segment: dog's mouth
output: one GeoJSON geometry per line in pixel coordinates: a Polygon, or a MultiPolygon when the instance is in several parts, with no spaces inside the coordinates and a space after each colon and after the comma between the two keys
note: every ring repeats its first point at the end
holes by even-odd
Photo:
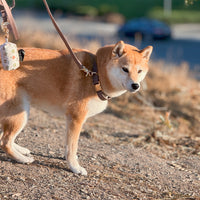
{"type": "Polygon", "coordinates": [[[139,89],[133,90],[135,89],[128,89],[130,90],[126,90],[131,93],[135,93],[139,91],[139,89]]]}
{"type": "Polygon", "coordinates": [[[134,90],[130,91],[131,93],[135,93],[139,91],[139,89],[134,90]]]}

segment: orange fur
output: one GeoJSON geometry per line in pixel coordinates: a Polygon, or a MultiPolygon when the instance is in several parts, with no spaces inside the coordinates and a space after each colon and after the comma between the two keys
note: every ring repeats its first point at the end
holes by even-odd
{"type": "MultiPolygon", "coordinates": [[[[23,163],[30,163],[34,159],[29,155],[30,151],[14,143],[15,138],[25,126],[29,112],[29,105],[32,104],[48,111],[66,115],[67,123],[66,150],[66,157],[73,172],[85,175],[87,174],[86,170],[80,166],[76,158],[79,136],[82,126],[86,119],[102,111],[106,108],[107,102],[102,101],[97,97],[95,89],[92,82],[92,77],[86,77],[84,73],[77,67],[67,50],[60,51],[52,50],[29,48],[25,48],[26,56],[20,67],[16,70],[12,71],[8,71],[0,70],[0,121],[3,132],[0,139],[0,147],[12,158],[23,163]]],[[[132,87],[133,83],[139,83],[144,77],[148,71],[148,67],[147,63],[153,47],[148,47],[141,51],[130,45],[125,44],[121,41],[115,45],[107,46],[99,49],[96,55],[84,50],[73,50],[84,66],[91,70],[95,59],[97,63],[100,81],[103,91],[112,97],[117,96],[126,91],[134,92],[132,87]],[[129,73],[122,71],[123,65],[128,68],[129,73]],[[139,67],[143,72],[142,78],[138,71],[139,67]]]]}

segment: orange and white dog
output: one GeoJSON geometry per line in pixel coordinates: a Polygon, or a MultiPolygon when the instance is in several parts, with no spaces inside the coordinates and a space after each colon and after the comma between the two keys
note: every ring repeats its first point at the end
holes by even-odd
{"type": "MultiPolygon", "coordinates": [[[[14,141],[18,134],[22,131],[28,120],[30,103],[49,112],[54,112],[62,114],[66,116],[67,129],[66,138],[66,150],[65,155],[71,170],[75,173],[87,175],[87,171],[82,167],[79,164],[76,156],[79,136],[82,126],[86,119],[103,111],[107,105],[107,101],[102,101],[97,94],[91,76],[85,76],[84,72],[79,70],[72,58],[67,50],[61,51],[31,48],[25,48],[26,56],[20,67],[16,70],[12,71],[6,71],[0,68],[0,121],[2,128],[2,132],[0,138],[0,147],[6,152],[8,156],[21,163],[31,163],[35,160],[30,156],[30,151],[27,149],[18,145],[14,141]]],[[[73,50],[84,66],[91,70],[96,60],[101,88],[104,93],[111,97],[116,97],[127,91],[134,92],[138,91],[140,87],[140,83],[144,78],[148,70],[148,62],[153,48],[149,46],[142,50],[138,50],[136,47],[126,44],[122,40],[115,45],[106,46],[99,49],[95,55],[85,50],[73,50]]]]}

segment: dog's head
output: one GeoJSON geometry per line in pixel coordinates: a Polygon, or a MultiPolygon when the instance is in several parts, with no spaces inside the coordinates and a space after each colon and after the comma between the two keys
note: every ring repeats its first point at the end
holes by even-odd
{"type": "Polygon", "coordinates": [[[125,45],[123,41],[119,41],[116,45],[108,46],[101,48],[97,53],[97,62],[99,66],[100,80],[102,76],[104,79],[108,79],[107,83],[102,86],[110,93],[112,89],[117,95],[117,92],[122,93],[125,91],[135,92],[139,90],[140,86],[140,82],[144,79],[148,71],[148,62],[153,49],[152,45],[147,47],[142,50],[138,50],[136,47],[126,44],[125,45]]]}

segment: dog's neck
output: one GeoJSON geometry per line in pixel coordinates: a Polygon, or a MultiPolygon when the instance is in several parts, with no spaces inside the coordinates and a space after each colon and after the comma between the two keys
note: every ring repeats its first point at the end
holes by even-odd
{"type": "Polygon", "coordinates": [[[98,72],[99,80],[102,90],[105,94],[111,98],[119,96],[126,92],[124,89],[120,90],[113,85],[109,78],[108,72],[107,65],[109,61],[109,57],[101,57],[101,59],[96,58],[97,60],[96,59],[97,68],[98,72]]]}
{"type": "Polygon", "coordinates": [[[92,67],[93,74],[92,76],[93,80],[93,84],[94,84],[97,96],[103,101],[105,101],[111,99],[110,95],[109,97],[105,92],[104,93],[102,88],[101,85],[99,78],[97,64],[96,59],[95,62],[93,64],[93,69],[92,67]]]}

